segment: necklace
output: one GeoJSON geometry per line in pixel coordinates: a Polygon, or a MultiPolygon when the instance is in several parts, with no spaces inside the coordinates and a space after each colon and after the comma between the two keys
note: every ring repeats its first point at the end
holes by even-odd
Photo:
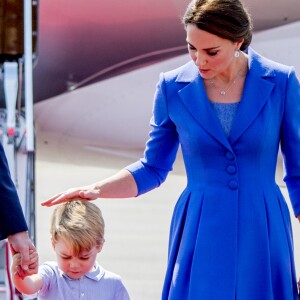
{"type": "MultiPolygon", "coordinates": [[[[236,74],[238,75],[234,78],[235,79],[231,81],[226,88],[227,89],[222,89],[219,91],[218,91],[221,96],[226,96],[226,94],[236,82],[236,81],[240,75],[240,71],[236,74]]],[[[212,86],[216,89],[217,89],[215,83],[215,81],[213,80],[210,81],[211,86],[212,86]]]]}

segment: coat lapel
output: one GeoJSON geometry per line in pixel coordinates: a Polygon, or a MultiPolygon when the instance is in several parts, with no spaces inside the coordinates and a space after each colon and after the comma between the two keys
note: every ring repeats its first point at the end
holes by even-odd
{"type": "Polygon", "coordinates": [[[249,69],[244,86],[244,90],[240,105],[235,119],[232,128],[231,133],[229,137],[230,144],[233,144],[247,129],[253,123],[260,113],[268,100],[274,87],[274,83],[266,79],[269,77],[274,77],[273,71],[264,64],[264,59],[256,53],[251,49],[249,49],[249,69]]]}
{"type": "Polygon", "coordinates": [[[185,82],[189,82],[185,87],[178,91],[178,94],[182,101],[193,117],[208,133],[225,146],[229,149],[232,149],[224,133],[219,121],[216,116],[211,107],[208,100],[202,78],[201,78],[198,70],[194,65],[190,67],[191,72],[185,73],[180,73],[176,81],[185,82]]]}
{"type": "Polygon", "coordinates": [[[182,101],[193,117],[206,131],[227,148],[231,150],[231,146],[255,120],[263,108],[269,98],[275,84],[265,78],[275,76],[267,61],[250,48],[248,53],[249,57],[249,70],[246,78],[243,95],[229,138],[226,137],[218,119],[210,106],[202,79],[196,66],[192,63],[188,64],[177,77],[177,82],[186,82],[189,83],[177,92],[182,101]]]}

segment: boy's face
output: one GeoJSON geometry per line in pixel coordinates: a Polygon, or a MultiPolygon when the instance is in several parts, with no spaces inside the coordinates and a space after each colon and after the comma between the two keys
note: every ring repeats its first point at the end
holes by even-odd
{"type": "Polygon", "coordinates": [[[102,246],[94,246],[91,250],[87,251],[83,251],[78,254],[80,255],[75,256],[72,250],[67,242],[63,238],[59,238],[57,242],[52,244],[54,250],[56,254],[58,266],[67,276],[73,279],[78,279],[93,269],[96,259],[97,255],[101,250],[102,246]]]}

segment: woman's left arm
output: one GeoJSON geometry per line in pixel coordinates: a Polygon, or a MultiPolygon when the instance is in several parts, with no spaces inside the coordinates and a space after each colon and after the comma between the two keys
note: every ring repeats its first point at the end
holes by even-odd
{"type": "Polygon", "coordinates": [[[293,207],[294,213],[300,221],[300,82],[296,75],[294,68],[291,68],[288,75],[283,118],[281,128],[281,147],[285,168],[285,173],[284,180],[287,186],[290,200],[293,207]]]}

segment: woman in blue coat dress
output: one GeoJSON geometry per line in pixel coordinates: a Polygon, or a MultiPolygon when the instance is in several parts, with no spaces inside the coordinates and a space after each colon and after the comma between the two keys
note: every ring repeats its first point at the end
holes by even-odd
{"type": "Polygon", "coordinates": [[[152,127],[143,158],[110,178],[85,187],[74,188],[54,196],[42,204],[48,206],[69,200],[79,196],[86,199],[126,197],[137,196],[159,186],[164,181],[174,162],[179,145],[182,149],[187,175],[187,184],[174,209],[170,232],[168,264],[162,296],[164,300],[297,300],[297,286],[294,262],[292,231],[288,207],[275,179],[276,163],[280,145],[285,165],[285,180],[295,215],[300,219],[300,85],[293,68],[266,59],[249,47],[252,36],[251,18],[239,0],[195,0],[189,5],[183,18],[191,61],[175,70],[161,74],[155,96],[153,115],[151,122],[152,127]]]}

